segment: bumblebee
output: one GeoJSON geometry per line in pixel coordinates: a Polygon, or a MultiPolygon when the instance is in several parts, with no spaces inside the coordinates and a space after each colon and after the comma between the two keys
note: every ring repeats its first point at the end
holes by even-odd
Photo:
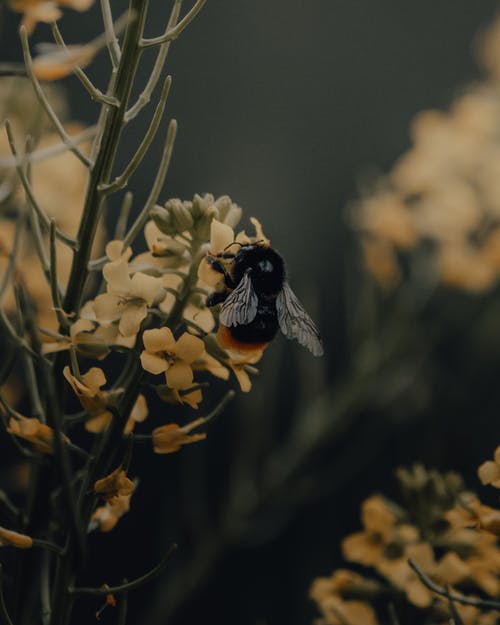
{"type": "Polygon", "coordinates": [[[284,261],[280,254],[268,245],[260,243],[242,244],[234,242],[227,249],[239,244],[237,253],[225,252],[217,255],[207,254],[206,259],[213,269],[223,275],[223,288],[207,296],[207,306],[212,307],[222,302],[219,318],[218,340],[222,347],[238,349],[240,351],[253,350],[265,347],[274,337],[279,329],[288,339],[295,339],[317,356],[323,355],[323,347],[318,330],[287,282],[284,261]]]}

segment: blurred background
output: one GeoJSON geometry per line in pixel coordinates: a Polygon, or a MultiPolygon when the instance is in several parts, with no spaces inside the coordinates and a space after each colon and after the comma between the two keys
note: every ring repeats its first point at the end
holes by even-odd
{"type": "MultiPolygon", "coordinates": [[[[411,145],[410,122],[423,109],[445,109],[473,83],[486,78],[473,55],[478,33],[495,18],[498,2],[365,0],[239,0],[208,0],[205,9],[170,51],[167,71],[174,77],[166,113],[179,121],[179,131],[171,166],[162,196],[190,199],[194,193],[226,194],[263,223],[265,233],[286,259],[292,286],[322,329],[326,353],[321,361],[280,337],[269,347],[250,395],[240,394],[210,431],[207,442],[164,457],[140,452],[131,467],[141,480],[131,511],[111,534],[95,536],[92,575],[85,583],[116,583],[124,574],[131,579],[152,566],[174,539],[181,547],[165,576],[130,597],[130,623],[178,625],[203,621],[206,625],[297,625],[312,622],[316,612],[306,596],[312,579],[341,565],[339,540],[359,525],[359,503],[375,490],[392,494],[394,468],[416,462],[461,472],[470,486],[477,487],[476,466],[491,454],[499,439],[500,292],[493,279],[476,286],[446,285],[420,262],[427,239],[415,251],[390,257],[400,267],[397,280],[381,285],[364,267],[362,243],[371,226],[352,202],[380,192],[381,177],[411,145]]],[[[83,42],[101,32],[98,6],[83,15],[67,12],[60,26],[68,42],[83,42]]],[[[2,61],[19,61],[18,16],[4,11],[0,43],[2,61]]],[[[72,119],[93,123],[97,110],[72,78],[65,80],[72,119]]],[[[139,202],[146,197],[161,151],[165,124],[147,163],[132,182],[139,202]]],[[[160,32],[166,19],[165,2],[151,1],[151,34],[160,32]]],[[[103,88],[109,68],[103,54],[88,70],[95,83],[103,88]]],[[[145,131],[147,116],[141,116],[129,128],[130,151],[145,131]]],[[[76,615],[74,624],[91,622],[98,605],[89,600],[76,615]]],[[[49,29],[39,24],[33,41],[50,41],[49,29]]],[[[101,622],[112,623],[116,617],[111,608],[103,613],[101,622]]],[[[115,15],[127,8],[123,0],[115,1],[115,15]]],[[[206,406],[217,403],[216,387],[206,406]]]]}

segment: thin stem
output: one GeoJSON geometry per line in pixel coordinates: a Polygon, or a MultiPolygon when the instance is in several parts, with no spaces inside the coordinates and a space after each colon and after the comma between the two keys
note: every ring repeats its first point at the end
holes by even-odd
{"type": "MultiPolygon", "coordinates": [[[[117,621],[118,625],[126,625],[127,614],[128,606],[128,593],[124,591],[120,600],[118,610],[118,617],[117,621]]],[[[124,584],[128,583],[126,578],[123,581],[124,584]]]]}
{"type": "Polygon", "coordinates": [[[124,238],[126,231],[130,212],[133,202],[133,193],[129,191],[125,194],[120,211],[119,217],[116,224],[114,235],[114,240],[121,240],[124,238]]]}
{"type": "Polygon", "coordinates": [[[32,538],[33,547],[38,547],[57,554],[59,556],[63,554],[63,549],[54,543],[46,540],[32,538]]]}
{"type": "MultiPolygon", "coordinates": [[[[41,162],[50,158],[67,152],[69,149],[67,145],[63,143],[58,143],[58,144],[33,151],[30,155],[25,155],[25,162],[32,163],[36,163],[41,162]]],[[[91,126],[70,138],[76,146],[93,138],[96,133],[96,126],[91,126]]],[[[17,163],[17,159],[12,156],[0,156],[0,167],[4,168],[11,167],[15,167],[17,163]]]]}
{"type": "Polygon", "coordinates": [[[203,423],[200,423],[200,425],[206,425],[214,420],[223,412],[226,407],[235,396],[236,394],[234,390],[229,390],[223,397],[219,403],[207,416],[203,418],[203,423]]]}
{"type": "Polygon", "coordinates": [[[100,190],[107,194],[112,193],[126,186],[130,177],[132,176],[142,161],[155,137],[161,121],[166,104],[172,80],[171,76],[167,76],[162,91],[161,95],[150,124],[136,152],[127,165],[121,175],[116,178],[112,183],[100,186],[100,190]]]}
{"type": "Polygon", "coordinates": [[[409,558],[408,563],[417,575],[422,583],[431,591],[452,601],[466,605],[470,605],[482,609],[491,609],[500,610],[500,601],[479,599],[472,598],[456,593],[450,593],[444,588],[433,582],[413,560],[409,558]]]}
{"type": "Polygon", "coordinates": [[[4,595],[3,590],[3,567],[0,563],[0,617],[4,625],[13,625],[12,621],[6,607],[4,595]]]}
{"type": "MultiPolygon", "coordinates": [[[[5,128],[7,133],[9,145],[12,153],[16,160],[16,168],[20,180],[28,197],[32,207],[36,212],[40,220],[48,230],[50,227],[50,220],[38,203],[33,190],[26,174],[22,166],[22,162],[19,156],[14,137],[11,125],[9,120],[5,120],[5,128]]],[[[57,238],[67,245],[72,249],[76,249],[77,243],[75,240],[57,229],[56,234],[57,238]]]]}
{"type": "Polygon", "coordinates": [[[109,0],[101,0],[100,4],[109,54],[113,68],[116,69],[120,63],[121,52],[117,37],[115,32],[110,4],[109,0]]]}
{"type": "Polygon", "coordinates": [[[60,326],[67,329],[70,326],[66,315],[62,307],[60,289],[58,284],[57,271],[56,233],[56,228],[54,219],[50,219],[50,283],[52,299],[55,312],[60,326]]]}
{"type": "Polygon", "coordinates": [[[25,225],[25,217],[24,214],[17,219],[15,227],[14,240],[9,255],[9,259],[0,287],[0,303],[5,293],[15,272],[18,254],[19,254],[21,240],[25,225]]]}
{"type": "Polygon", "coordinates": [[[177,131],[177,121],[172,119],[168,128],[167,137],[163,154],[160,163],[157,175],[155,179],[150,193],[147,199],[144,207],[139,214],[124,240],[124,248],[130,246],[145,225],[149,217],[149,213],[156,202],[163,186],[168,170],[177,131]]]}
{"type": "MultiPolygon", "coordinates": [[[[149,103],[152,94],[160,78],[169,50],[171,42],[166,42],[160,46],[152,71],[145,87],[139,96],[135,104],[126,112],[124,120],[127,123],[136,117],[141,110],[149,103]]],[[[167,25],[167,30],[175,26],[178,20],[183,0],[175,0],[167,25]]]]}
{"type": "MultiPolygon", "coordinates": [[[[116,107],[120,105],[116,98],[106,95],[99,89],[95,86],[80,66],[75,66],[72,70],[90,96],[92,100],[96,101],[102,104],[116,107]]],[[[53,36],[56,43],[60,48],[69,52],[68,48],[64,40],[56,22],[52,22],[51,27],[53,36]]]]}
{"type": "Polygon", "coordinates": [[[114,587],[101,588],[81,587],[73,587],[68,589],[68,592],[72,595],[84,595],[105,596],[109,594],[118,594],[127,593],[151,581],[160,575],[177,549],[177,545],[175,543],[171,545],[163,559],[152,569],[142,576],[133,580],[114,587]]]}
{"type": "Polygon", "coordinates": [[[40,581],[41,616],[43,625],[49,625],[52,611],[51,608],[50,593],[50,577],[51,561],[50,552],[45,552],[42,557],[42,567],[40,581]]]}
{"type": "Polygon", "coordinates": [[[120,101],[120,108],[110,108],[106,111],[102,133],[97,142],[99,147],[88,185],[83,214],[78,234],[80,248],[74,256],[64,306],[65,310],[78,313],[80,307],[88,272],[88,264],[95,233],[103,205],[103,197],[99,187],[109,181],[123,128],[123,119],[140,58],[139,42],[142,32],[148,3],[143,0],[131,0],[131,17],[127,25],[121,60],[115,76],[112,78],[113,88],[112,95],[120,101]]]}
{"type": "Polygon", "coordinates": [[[193,20],[198,15],[207,0],[197,0],[193,6],[183,19],[179,21],[177,25],[172,28],[167,28],[164,34],[158,37],[149,39],[141,39],[140,46],[144,48],[163,44],[169,41],[176,39],[193,20]]]}
{"type": "Polygon", "coordinates": [[[20,36],[24,59],[28,76],[34,88],[36,94],[41,104],[49,118],[53,124],[61,139],[68,148],[86,167],[90,167],[92,163],[88,157],[79,149],[66,132],[63,127],[41,87],[37,79],[34,75],[32,66],[33,64],[29,48],[27,32],[24,26],[20,26],[20,36]]]}
{"type": "Polygon", "coordinates": [[[0,305],[0,327],[2,327],[5,332],[7,336],[13,344],[20,348],[24,350],[33,358],[38,359],[38,355],[33,351],[23,338],[18,335],[9,320],[2,307],[0,305]]]}

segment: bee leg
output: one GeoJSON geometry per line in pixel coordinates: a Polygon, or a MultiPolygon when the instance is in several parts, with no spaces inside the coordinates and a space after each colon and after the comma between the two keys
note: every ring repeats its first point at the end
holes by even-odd
{"type": "Polygon", "coordinates": [[[212,307],[216,305],[225,301],[226,297],[227,297],[227,293],[223,292],[218,292],[216,291],[207,296],[206,301],[206,306],[208,307],[212,307]]]}
{"type": "Polygon", "coordinates": [[[222,274],[224,276],[224,280],[226,284],[229,288],[235,288],[235,285],[230,275],[226,269],[220,261],[208,255],[206,257],[207,262],[210,264],[212,269],[217,272],[222,274]]]}

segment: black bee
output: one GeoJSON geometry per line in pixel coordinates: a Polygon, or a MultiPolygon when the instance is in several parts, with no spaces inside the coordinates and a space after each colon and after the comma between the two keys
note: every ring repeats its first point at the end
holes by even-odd
{"type": "Polygon", "coordinates": [[[317,356],[323,355],[323,347],[319,333],[315,325],[295,295],[287,282],[283,258],[273,249],[267,245],[258,242],[244,245],[234,242],[227,249],[235,245],[241,245],[237,253],[226,252],[218,255],[207,254],[206,259],[213,269],[224,276],[224,289],[207,296],[207,306],[211,307],[222,302],[219,318],[218,340],[222,347],[231,347],[243,351],[265,347],[274,337],[280,328],[286,338],[295,339],[317,356]]]}

